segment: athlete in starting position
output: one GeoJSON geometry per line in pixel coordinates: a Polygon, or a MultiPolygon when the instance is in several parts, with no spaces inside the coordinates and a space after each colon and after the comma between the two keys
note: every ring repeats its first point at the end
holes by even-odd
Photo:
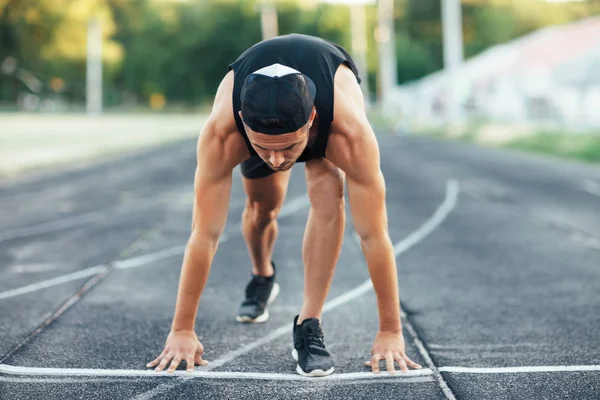
{"type": "Polygon", "coordinates": [[[303,307],[293,322],[293,355],[297,362],[297,373],[308,376],[324,376],[334,372],[333,358],[325,347],[320,321],[323,307],[340,253],[345,223],[344,186],[346,181],[351,211],[376,294],[379,314],[379,329],[372,347],[371,367],[373,372],[379,372],[379,360],[385,360],[389,372],[395,371],[394,362],[405,372],[409,367],[422,368],[406,355],[400,315],[398,283],[394,250],[388,233],[384,178],[380,169],[380,154],[375,135],[367,119],[356,65],[344,48],[325,40],[307,35],[291,34],[260,42],[245,51],[229,68],[217,91],[212,111],[200,134],[197,147],[197,161],[192,229],[184,256],[173,323],[163,351],[147,365],[159,371],[167,368],[172,373],[183,360],[191,372],[195,365],[207,365],[203,357],[204,349],[194,330],[198,305],[226,220],[234,167],[240,164],[247,200],[242,219],[242,229],[252,263],[252,278],[246,288],[246,298],[240,307],[237,318],[241,322],[265,322],[268,318],[268,306],[279,292],[272,255],[278,232],[277,217],[287,191],[292,165],[305,161],[306,180],[311,207],[303,240],[304,284],[303,307]]]}

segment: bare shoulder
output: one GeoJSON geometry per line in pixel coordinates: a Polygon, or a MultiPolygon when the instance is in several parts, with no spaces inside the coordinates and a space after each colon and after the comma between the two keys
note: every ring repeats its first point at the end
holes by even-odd
{"type": "Polygon", "coordinates": [[[217,90],[212,109],[206,121],[199,138],[198,143],[198,153],[199,163],[206,158],[214,159],[218,160],[220,165],[226,166],[232,168],[250,156],[246,143],[238,130],[234,116],[232,97],[234,81],[232,70],[222,80],[217,90]]]}
{"type": "Polygon", "coordinates": [[[326,155],[334,164],[351,176],[352,175],[362,174],[365,169],[373,169],[379,162],[379,151],[376,138],[366,114],[363,94],[354,74],[347,66],[341,65],[335,76],[334,101],[334,119],[331,125],[327,148],[326,155]]]}

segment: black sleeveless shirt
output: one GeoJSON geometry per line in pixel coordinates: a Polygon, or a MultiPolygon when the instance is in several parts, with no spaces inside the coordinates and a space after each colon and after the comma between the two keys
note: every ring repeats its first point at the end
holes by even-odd
{"type": "Polygon", "coordinates": [[[277,37],[257,43],[239,56],[237,60],[229,65],[229,70],[234,70],[233,107],[235,121],[239,130],[248,146],[251,156],[258,156],[249,141],[239,114],[241,107],[240,93],[245,78],[250,74],[262,68],[277,63],[296,69],[313,80],[317,89],[315,103],[318,116],[318,130],[316,138],[311,147],[307,147],[297,161],[305,161],[313,158],[324,157],[329,133],[330,126],[333,120],[334,104],[334,76],[339,66],[344,63],[353,71],[359,84],[361,81],[356,64],[351,57],[341,46],[321,38],[300,34],[290,34],[277,37]]]}

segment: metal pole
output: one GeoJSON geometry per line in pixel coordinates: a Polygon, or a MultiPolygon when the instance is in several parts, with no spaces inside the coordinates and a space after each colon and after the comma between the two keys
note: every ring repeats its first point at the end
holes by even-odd
{"type": "Polygon", "coordinates": [[[446,77],[446,83],[447,93],[445,105],[446,122],[455,122],[460,119],[462,114],[458,96],[458,85],[460,68],[464,60],[462,26],[462,13],[460,0],[442,0],[443,45],[444,47],[444,65],[446,77]]]}
{"type": "Polygon", "coordinates": [[[261,20],[262,36],[263,40],[269,39],[278,36],[278,20],[277,11],[274,5],[268,4],[264,4],[260,6],[261,14],[261,20]]]}
{"type": "Polygon", "coordinates": [[[359,4],[355,5],[350,5],[350,9],[352,46],[353,57],[359,70],[360,75],[362,79],[361,86],[366,99],[368,99],[369,90],[368,81],[367,54],[366,9],[365,4],[359,4]]]}
{"type": "Polygon", "coordinates": [[[381,104],[384,112],[390,111],[390,95],[392,91],[397,85],[396,61],[395,50],[395,39],[394,22],[393,18],[394,14],[394,4],[393,0],[379,0],[378,5],[378,27],[376,33],[376,39],[378,43],[379,57],[379,87],[381,104]]]}
{"type": "Polygon", "coordinates": [[[102,95],[102,32],[101,25],[97,17],[92,17],[88,23],[87,42],[87,63],[86,86],[86,107],[88,115],[96,115],[102,113],[102,95]]]}

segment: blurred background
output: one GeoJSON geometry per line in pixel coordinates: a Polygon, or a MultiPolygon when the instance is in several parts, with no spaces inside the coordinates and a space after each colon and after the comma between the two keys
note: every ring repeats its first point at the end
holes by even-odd
{"type": "MultiPolygon", "coordinates": [[[[90,115],[135,113],[200,115],[208,113],[215,92],[230,63],[247,48],[267,37],[294,32],[316,35],[343,45],[355,58],[365,78],[363,87],[374,123],[389,126],[395,133],[425,133],[469,139],[482,138],[491,143],[504,142],[543,130],[559,142],[564,134],[595,133],[600,126],[600,9],[600,0],[559,1],[543,0],[0,0],[0,112],[9,114],[26,112],[30,119],[37,115],[90,115]]],[[[585,158],[592,161],[600,151],[596,138],[578,137],[589,154],[585,158]]],[[[5,128],[20,129],[3,119],[5,128]]]]}

